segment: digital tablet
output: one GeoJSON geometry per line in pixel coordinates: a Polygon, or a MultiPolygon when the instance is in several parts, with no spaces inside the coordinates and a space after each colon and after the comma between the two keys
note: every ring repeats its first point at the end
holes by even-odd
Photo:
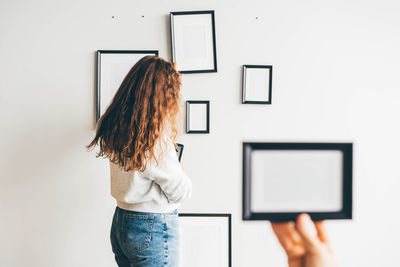
{"type": "Polygon", "coordinates": [[[183,153],[184,145],[182,144],[177,143],[176,151],[178,158],[179,161],[181,161],[181,158],[183,153]]]}

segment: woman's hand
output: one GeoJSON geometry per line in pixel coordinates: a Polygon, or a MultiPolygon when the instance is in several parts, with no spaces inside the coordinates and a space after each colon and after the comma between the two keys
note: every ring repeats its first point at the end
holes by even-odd
{"type": "Polygon", "coordinates": [[[338,267],[329,241],[327,235],[324,223],[323,221],[313,223],[313,222],[308,214],[301,214],[297,219],[296,223],[292,222],[278,223],[272,223],[272,228],[280,243],[287,254],[289,267],[338,267]]]}

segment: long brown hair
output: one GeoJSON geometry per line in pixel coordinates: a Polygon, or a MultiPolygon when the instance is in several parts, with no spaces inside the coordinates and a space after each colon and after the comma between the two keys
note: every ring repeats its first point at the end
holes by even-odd
{"type": "Polygon", "coordinates": [[[155,56],[146,56],[136,63],[127,74],[108,108],[98,121],[96,135],[87,148],[92,149],[99,143],[100,149],[96,157],[107,157],[113,162],[123,167],[126,171],[133,170],[144,171],[150,159],[154,158],[157,162],[157,155],[155,155],[155,146],[167,129],[169,137],[175,143],[178,131],[178,115],[180,108],[180,92],[181,80],[179,72],[174,68],[173,64],[155,56]]]}

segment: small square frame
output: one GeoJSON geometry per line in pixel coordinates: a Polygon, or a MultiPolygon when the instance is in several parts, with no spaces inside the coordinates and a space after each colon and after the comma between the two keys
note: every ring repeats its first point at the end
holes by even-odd
{"type": "Polygon", "coordinates": [[[352,219],[352,189],[353,143],[272,143],[250,142],[243,142],[243,197],[242,216],[243,220],[259,220],[282,221],[294,221],[301,212],[252,212],[251,207],[251,155],[253,151],[260,150],[338,150],[343,153],[342,172],[342,209],[336,212],[307,212],[313,220],[336,219],[352,219]]]}
{"type": "Polygon", "coordinates": [[[175,36],[176,38],[174,19],[175,16],[183,16],[200,15],[209,14],[210,16],[212,29],[211,30],[212,34],[211,39],[212,37],[213,61],[213,67],[209,69],[189,69],[191,70],[180,69],[180,64],[178,61],[178,70],[180,73],[184,73],[188,74],[193,73],[206,73],[217,72],[217,59],[216,44],[215,23],[215,19],[214,10],[206,10],[202,11],[186,11],[174,12],[170,12],[170,30],[171,46],[172,62],[176,62],[177,53],[176,52],[176,44],[175,36]]]}
{"type": "Polygon", "coordinates": [[[242,70],[242,103],[245,104],[272,104],[272,74],[273,66],[271,65],[243,65],[242,70]],[[258,101],[254,100],[247,100],[246,98],[246,94],[247,70],[250,69],[265,69],[269,70],[268,92],[268,100],[266,101],[262,100],[258,101]]]}
{"type": "Polygon", "coordinates": [[[196,217],[200,218],[204,218],[209,217],[210,219],[215,218],[224,218],[224,217],[228,219],[228,223],[227,227],[228,233],[228,267],[232,267],[232,215],[229,213],[179,213],[179,217],[191,217],[196,218],[196,217]]]}
{"type": "Polygon", "coordinates": [[[209,130],[210,126],[210,101],[206,100],[188,100],[190,101],[186,101],[186,133],[191,134],[207,134],[211,131],[209,130]],[[190,127],[190,105],[192,105],[193,104],[205,104],[206,106],[206,129],[204,130],[191,130],[190,127]]]}

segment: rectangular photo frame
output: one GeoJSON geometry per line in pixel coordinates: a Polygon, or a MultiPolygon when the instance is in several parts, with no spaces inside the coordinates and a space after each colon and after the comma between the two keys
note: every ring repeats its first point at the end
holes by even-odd
{"type": "Polygon", "coordinates": [[[206,134],[210,132],[210,101],[202,100],[191,100],[186,102],[186,133],[191,134],[206,134]]]}
{"type": "Polygon", "coordinates": [[[177,62],[178,71],[182,73],[202,73],[217,72],[216,36],[215,31],[215,16],[213,10],[208,10],[204,11],[196,11],[170,12],[171,53],[173,62],[177,62]]]}
{"type": "Polygon", "coordinates": [[[105,111],[110,103],[126,75],[133,66],[142,58],[149,55],[158,56],[158,50],[97,50],[97,74],[96,97],[96,121],[98,121],[101,116],[105,111]]]}
{"type": "Polygon", "coordinates": [[[300,213],[308,213],[313,220],[338,219],[352,219],[352,171],[353,143],[281,143],[243,142],[243,220],[294,221],[300,213]]]}
{"type": "Polygon", "coordinates": [[[272,73],[273,65],[243,65],[242,70],[242,104],[272,104],[272,73]]]}
{"type": "Polygon", "coordinates": [[[201,267],[232,267],[232,229],[231,214],[227,213],[180,213],[179,216],[180,234],[181,240],[180,266],[201,267]]]}

